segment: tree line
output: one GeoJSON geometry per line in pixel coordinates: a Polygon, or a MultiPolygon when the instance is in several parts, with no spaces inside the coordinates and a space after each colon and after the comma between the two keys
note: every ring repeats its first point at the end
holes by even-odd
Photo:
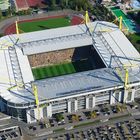
{"type": "Polygon", "coordinates": [[[109,11],[106,7],[101,4],[100,5],[97,1],[95,4],[96,5],[92,5],[89,1],[90,0],[44,0],[44,1],[48,7],[49,10],[58,10],[59,8],[64,9],[66,8],[71,9],[78,11],[84,11],[88,10],[91,14],[96,16],[99,20],[112,21],[116,18],[114,17],[116,16],[112,15],[111,11],[109,11]]]}
{"type": "Polygon", "coordinates": [[[63,8],[61,9],[68,8],[79,11],[80,10],[89,10],[87,9],[91,8],[91,6],[88,0],[47,0],[43,1],[48,5],[49,8],[56,9],[58,7],[63,8]]]}

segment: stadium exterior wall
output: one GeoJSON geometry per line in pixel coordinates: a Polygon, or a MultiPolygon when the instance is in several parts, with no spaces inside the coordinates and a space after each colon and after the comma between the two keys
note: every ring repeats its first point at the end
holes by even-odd
{"type": "MultiPolygon", "coordinates": [[[[109,90],[111,89],[105,89],[104,91],[100,92],[88,92],[88,96],[87,93],[84,93],[84,94],[77,97],[72,97],[72,95],[69,99],[61,98],[58,100],[55,99],[55,101],[53,100],[47,105],[49,106],[41,107],[40,108],[40,119],[48,118],[52,116],[54,114],[59,113],[63,113],[67,112],[68,113],[72,113],[85,109],[91,109],[98,105],[106,103],[113,104],[117,103],[118,102],[123,102],[124,98],[124,89],[122,88],[117,88],[115,89],[109,90]],[[42,113],[45,112],[42,110],[46,109],[46,114],[42,113]]],[[[33,123],[37,121],[38,116],[38,112],[37,108],[33,108],[35,109],[28,109],[27,112],[27,122],[29,123],[33,123]],[[30,112],[34,112],[34,117],[32,117],[32,113],[30,112]]],[[[134,88],[130,91],[129,92],[129,96],[127,93],[127,96],[126,103],[135,101],[134,100],[135,90],[134,88]]]]}
{"type": "MultiPolygon", "coordinates": [[[[70,96],[67,100],[66,98],[62,98],[51,100],[48,101],[47,104],[44,102],[40,104],[42,104],[40,107],[39,112],[34,103],[31,103],[30,106],[23,106],[23,104],[13,104],[9,103],[3,99],[1,99],[1,110],[5,112],[9,115],[20,120],[24,121],[28,123],[32,123],[37,122],[38,118],[38,115],[40,118],[38,119],[43,119],[48,118],[52,116],[52,114],[60,113],[64,112],[63,113],[67,112],[68,113],[73,113],[79,111],[79,110],[95,108],[94,107],[100,104],[108,103],[110,104],[114,104],[117,102],[123,102],[124,96],[124,91],[122,87],[118,87],[118,88],[114,89],[116,88],[105,89],[101,91],[92,91],[87,93],[83,93],[82,95],[76,97],[72,96],[70,96]]],[[[134,100],[135,89],[133,88],[131,91],[132,93],[130,97],[127,97],[127,101],[125,102],[133,102],[134,100]]]]}

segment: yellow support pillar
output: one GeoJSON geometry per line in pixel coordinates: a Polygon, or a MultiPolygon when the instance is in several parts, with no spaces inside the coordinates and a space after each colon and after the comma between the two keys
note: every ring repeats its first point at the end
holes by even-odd
{"type": "Polygon", "coordinates": [[[125,85],[124,86],[126,90],[128,86],[128,78],[129,76],[128,69],[125,69],[125,85]]]}
{"type": "Polygon", "coordinates": [[[89,14],[88,16],[88,11],[86,11],[85,18],[85,23],[86,25],[89,21],[90,23],[89,14]]]}
{"type": "Polygon", "coordinates": [[[125,75],[124,88],[124,97],[123,101],[125,104],[127,99],[128,93],[127,94],[128,90],[127,92],[128,88],[128,82],[129,78],[128,80],[129,76],[129,73],[127,68],[123,69],[125,70],[125,75]]]}
{"type": "Polygon", "coordinates": [[[37,107],[38,113],[38,122],[40,119],[40,112],[39,105],[38,92],[37,87],[34,85],[32,85],[33,89],[33,91],[35,98],[35,102],[37,107]]]}
{"type": "Polygon", "coordinates": [[[18,25],[18,21],[15,22],[16,26],[16,34],[19,35],[19,30],[18,25]]]}
{"type": "Polygon", "coordinates": [[[123,20],[122,16],[120,16],[119,25],[119,29],[122,30],[122,20],[123,20]]]}
{"type": "MultiPolygon", "coordinates": [[[[88,24],[90,21],[90,20],[89,16],[88,11],[86,11],[84,19],[84,23],[88,26],[88,24]]],[[[93,26],[92,28],[90,24],[90,27],[88,27],[90,32],[93,32],[93,26]]]]}

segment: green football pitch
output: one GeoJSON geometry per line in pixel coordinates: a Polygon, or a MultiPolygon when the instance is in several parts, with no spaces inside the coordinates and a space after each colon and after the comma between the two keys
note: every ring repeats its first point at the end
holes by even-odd
{"type": "Polygon", "coordinates": [[[59,17],[59,18],[43,19],[44,20],[35,21],[27,22],[23,22],[19,23],[18,27],[19,26],[20,33],[21,32],[28,32],[37,31],[45,29],[48,29],[62,27],[69,26],[71,23],[69,18],[63,17],[59,17]]]}
{"type": "Polygon", "coordinates": [[[60,64],[49,66],[37,68],[33,68],[32,71],[35,79],[37,80],[47,78],[59,76],[73,73],[85,71],[94,69],[92,67],[92,65],[88,59],[86,60],[85,60],[73,62],[66,63],[60,64]]]}

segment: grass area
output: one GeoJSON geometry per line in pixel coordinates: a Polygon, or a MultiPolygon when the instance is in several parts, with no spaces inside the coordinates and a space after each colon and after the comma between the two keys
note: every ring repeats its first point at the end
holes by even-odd
{"type": "Polygon", "coordinates": [[[114,117],[109,119],[109,121],[122,119],[123,118],[131,116],[131,114],[125,114],[125,115],[114,117]]]}
{"type": "Polygon", "coordinates": [[[21,32],[28,32],[37,31],[45,29],[57,28],[60,27],[69,26],[71,23],[69,19],[70,18],[63,17],[59,17],[61,18],[55,18],[43,20],[36,21],[26,22],[19,23],[19,28],[21,32]]]}
{"type": "Polygon", "coordinates": [[[118,17],[122,16],[123,20],[125,20],[129,18],[119,9],[114,9],[116,10],[112,10],[114,14],[118,17]]]}
{"type": "Polygon", "coordinates": [[[132,43],[139,53],[140,53],[140,33],[134,33],[136,34],[131,34],[127,36],[131,43],[132,43]]]}
{"type": "Polygon", "coordinates": [[[35,79],[37,80],[46,78],[58,76],[63,75],[74,73],[79,72],[90,70],[92,69],[92,66],[89,60],[87,59],[85,60],[72,62],[60,64],[58,64],[50,66],[41,67],[37,68],[33,68],[32,71],[35,79]]]}
{"type": "Polygon", "coordinates": [[[112,7],[109,9],[114,10],[116,10],[120,8],[118,7],[112,7]]]}
{"type": "Polygon", "coordinates": [[[55,129],[54,131],[55,133],[65,131],[65,129],[63,128],[59,128],[61,129],[55,129]]]}
{"type": "Polygon", "coordinates": [[[123,19],[123,24],[128,30],[129,28],[129,32],[133,32],[132,33],[138,30],[137,27],[136,23],[131,20],[128,15],[125,15],[123,11],[121,9],[115,7],[111,8],[111,9],[114,14],[115,15],[117,15],[115,16],[119,18],[121,15],[123,19]]]}
{"type": "Polygon", "coordinates": [[[75,125],[74,128],[77,128],[85,126],[89,126],[94,125],[100,122],[100,120],[95,120],[97,121],[84,123],[77,125],[75,125]]]}

